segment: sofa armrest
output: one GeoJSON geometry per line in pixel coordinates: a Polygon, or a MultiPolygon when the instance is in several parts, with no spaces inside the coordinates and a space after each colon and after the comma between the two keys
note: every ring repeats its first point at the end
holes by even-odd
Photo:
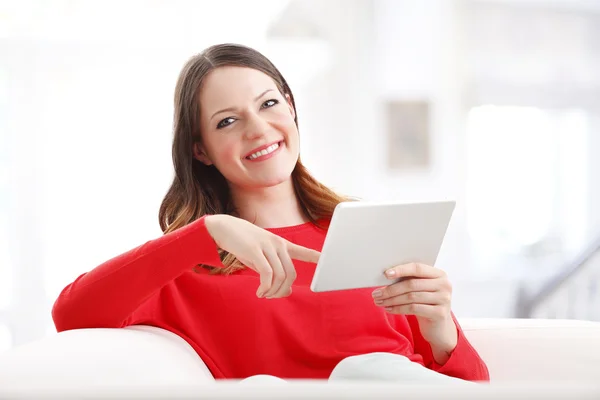
{"type": "MultiPolygon", "coordinates": [[[[0,383],[16,388],[26,388],[33,382],[39,387],[67,387],[75,383],[81,387],[123,387],[194,386],[215,381],[209,370],[190,345],[177,335],[159,328],[146,326],[135,326],[121,329],[86,329],[67,331],[13,349],[0,355],[0,383]]],[[[594,322],[565,320],[517,319],[479,319],[458,319],[467,338],[488,365],[492,382],[514,381],[596,381],[600,376],[600,323],[594,322]]]]}
{"type": "Polygon", "coordinates": [[[525,319],[458,319],[467,338],[489,367],[491,382],[506,381],[596,381],[600,376],[600,322],[565,320],[525,319]]]}
{"type": "Polygon", "coordinates": [[[13,387],[28,387],[33,381],[37,387],[67,387],[74,384],[84,387],[113,386],[120,387],[124,386],[133,387],[159,385],[196,385],[202,382],[214,382],[214,379],[206,366],[190,345],[180,337],[170,332],[159,328],[146,326],[134,326],[121,329],[81,329],[62,332],[28,344],[17,347],[0,355],[0,382],[7,383],[13,387]]]}

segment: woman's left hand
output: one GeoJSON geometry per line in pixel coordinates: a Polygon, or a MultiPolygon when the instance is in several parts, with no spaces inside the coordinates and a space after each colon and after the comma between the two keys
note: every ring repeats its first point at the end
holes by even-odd
{"type": "Polygon", "coordinates": [[[430,344],[434,353],[444,353],[448,355],[456,348],[458,334],[457,329],[452,317],[451,309],[452,287],[445,272],[438,268],[418,263],[411,263],[393,267],[386,271],[386,277],[391,280],[400,280],[400,281],[374,291],[373,296],[376,305],[383,307],[390,313],[416,316],[421,333],[430,344]]]}

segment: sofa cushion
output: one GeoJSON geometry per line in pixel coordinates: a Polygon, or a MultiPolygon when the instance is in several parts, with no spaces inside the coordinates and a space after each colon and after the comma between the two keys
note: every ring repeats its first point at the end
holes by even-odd
{"type": "Polygon", "coordinates": [[[66,387],[76,384],[83,387],[106,386],[129,386],[133,387],[151,384],[194,384],[205,381],[210,382],[215,381],[208,369],[190,345],[178,336],[170,332],[158,328],[143,326],[135,326],[122,329],[86,329],[67,331],[49,336],[41,340],[17,347],[0,355],[0,382],[2,386],[25,387],[34,384],[39,387],[66,387]]]}
{"type": "Polygon", "coordinates": [[[600,323],[587,321],[530,319],[478,319],[459,319],[467,338],[485,361],[490,371],[491,381],[597,381],[600,377],[600,323]]]}

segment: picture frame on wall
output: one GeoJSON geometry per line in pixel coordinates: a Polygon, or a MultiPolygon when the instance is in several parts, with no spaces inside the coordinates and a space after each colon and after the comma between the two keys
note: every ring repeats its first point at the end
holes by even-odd
{"type": "Polygon", "coordinates": [[[417,101],[393,100],[388,102],[386,108],[388,128],[387,133],[387,168],[394,171],[411,171],[428,170],[431,165],[430,103],[426,101],[417,101]]]}

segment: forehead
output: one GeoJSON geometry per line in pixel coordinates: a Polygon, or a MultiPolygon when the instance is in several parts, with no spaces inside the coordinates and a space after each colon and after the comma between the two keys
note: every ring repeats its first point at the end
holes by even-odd
{"type": "Polygon", "coordinates": [[[213,109],[235,106],[238,102],[247,101],[251,99],[268,89],[278,89],[272,78],[260,71],[251,68],[241,67],[227,66],[217,68],[212,71],[206,76],[200,89],[199,97],[202,108],[213,109]]]}

